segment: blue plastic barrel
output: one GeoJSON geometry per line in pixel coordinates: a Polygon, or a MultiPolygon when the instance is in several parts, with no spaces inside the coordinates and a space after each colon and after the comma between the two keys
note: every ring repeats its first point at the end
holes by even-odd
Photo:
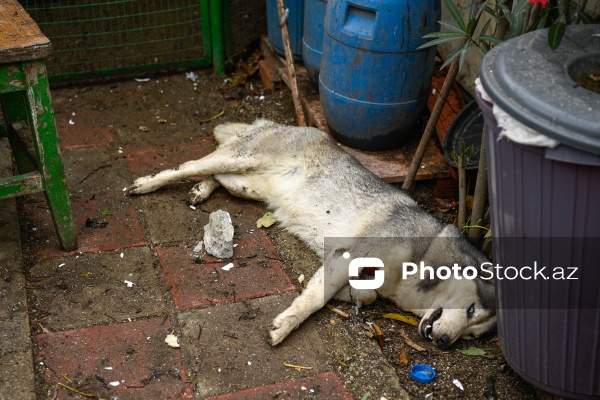
{"type": "Polygon", "coordinates": [[[324,23],[327,4],[327,0],[305,0],[303,33],[302,46],[302,53],[303,61],[312,82],[318,85],[318,79],[322,52],[322,48],[324,33],[324,23]]]}
{"type": "MultiPolygon", "coordinates": [[[[297,62],[302,60],[302,42],[303,30],[304,8],[304,0],[284,0],[284,7],[290,10],[287,21],[291,47],[294,58],[297,62]]],[[[279,54],[285,56],[285,53],[278,13],[276,0],[267,0],[266,3],[268,36],[274,50],[279,54]]]]}
{"type": "Polygon", "coordinates": [[[424,41],[421,36],[435,31],[441,13],[440,0],[330,0],[327,6],[319,85],[320,96],[326,119],[335,138],[344,144],[366,150],[385,150],[399,146],[412,134],[420,132],[417,124],[425,108],[430,88],[435,56],[435,48],[416,50],[424,41]]]}

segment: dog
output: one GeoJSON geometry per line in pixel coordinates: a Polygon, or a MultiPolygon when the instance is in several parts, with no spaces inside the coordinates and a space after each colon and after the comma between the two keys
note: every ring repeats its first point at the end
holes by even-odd
{"type": "Polygon", "coordinates": [[[265,202],[283,228],[300,238],[314,251],[323,257],[323,264],[288,308],[274,318],[269,333],[272,346],[279,344],[309,316],[320,309],[332,298],[368,305],[379,296],[393,301],[397,307],[422,317],[418,328],[421,335],[432,340],[440,348],[447,348],[460,338],[469,339],[479,337],[493,329],[496,322],[493,282],[480,276],[475,279],[461,279],[455,276],[443,280],[436,274],[425,279],[415,274],[407,275],[404,262],[421,262],[436,272],[445,265],[480,266],[487,261],[486,257],[463,237],[455,226],[442,224],[419,206],[407,193],[381,180],[365,168],[352,156],[341,149],[323,132],[315,128],[286,126],[265,120],[257,120],[252,124],[228,123],[217,126],[213,131],[219,147],[203,158],[185,163],[176,168],[136,179],[129,191],[130,195],[152,192],[171,182],[192,176],[209,176],[191,189],[188,201],[193,205],[206,200],[215,189],[222,186],[235,196],[265,202]],[[367,263],[376,260],[386,274],[381,288],[355,289],[349,280],[350,256],[367,263]]]}

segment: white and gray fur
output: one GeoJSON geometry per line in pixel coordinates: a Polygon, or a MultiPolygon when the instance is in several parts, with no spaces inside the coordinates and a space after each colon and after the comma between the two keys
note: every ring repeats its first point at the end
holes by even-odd
{"type": "Polygon", "coordinates": [[[214,152],[199,160],[186,162],[178,167],[137,179],[130,190],[131,195],[151,192],[171,182],[192,176],[210,176],[195,186],[190,193],[190,202],[194,204],[206,200],[217,187],[222,186],[235,196],[266,202],[283,228],[296,235],[318,254],[323,256],[327,270],[322,266],[309,281],[305,289],[284,312],[275,317],[270,328],[271,343],[276,346],[313,313],[321,308],[332,298],[369,304],[378,296],[392,300],[398,307],[422,317],[419,330],[422,335],[432,339],[439,347],[446,348],[460,338],[478,337],[495,327],[494,291],[492,281],[456,279],[439,280],[402,279],[400,267],[403,261],[423,261],[431,267],[450,266],[455,262],[462,266],[478,266],[487,259],[464,238],[454,226],[442,224],[422,209],[404,192],[382,181],[329,139],[326,134],[315,128],[285,126],[259,119],[253,124],[230,123],[217,126],[213,132],[219,144],[214,152]],[[376,291],[350,289],[348,282],[348,260],[342,257],[342,249],[355,256],[363,255],[365,243],[351,238],[373,238],[377,237],[398,238],[397,244],[378,253],[385,266],[385,284],[376,291]],[[324,238],[340,238],[340,247],[324,249],[324,238]]]}

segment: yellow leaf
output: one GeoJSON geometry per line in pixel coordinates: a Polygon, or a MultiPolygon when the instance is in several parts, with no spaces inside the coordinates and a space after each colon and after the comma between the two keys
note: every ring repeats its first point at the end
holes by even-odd
{"type": "Polygon", "coordinates": [[[385,318],[392,319],[400,321],[413,326],[418,326],[419,322],[416,318],[411,316],[394,313],[390,313],[382,315],[385,318]]]}
{"type": "Polygon", "coordinates": [[[261,218],[256,221],[256,225],[258,229],[259,228],[263,227],[267,228],[275,224],[276,220],[272,212],[266,212],[261,218]]]}

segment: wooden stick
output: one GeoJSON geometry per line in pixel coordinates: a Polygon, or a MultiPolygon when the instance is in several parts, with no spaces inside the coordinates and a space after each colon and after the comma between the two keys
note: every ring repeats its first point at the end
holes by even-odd
{"type": "Polygon", "coordinates": [[[402,186],[403,189],[408,190],[412,187],[416,175],[421,163],[430,140],[435,129],[436,124],[440,117],[443,106],[446,101],[453,83],[459,70],[459,56],[452,61],[452,62],[438,98],[433,109],[418,147],[411,163],[409,173],[408,173],[402,186]]]}
{"type": "Polygon", "coordinates": [[[349,318],[349,315],[343,311],[338,309],[333,306],[329,304],[326,304],[326,307],[333,312],[345,318],[349,318]]]}
{"type": "Polygon", "coordinates": [[[306,126],[305,118],[301,102],[298,88],[294,62],[291,46],[287,21],[287,17],[284,18],[285,10],[283,0],[277,0],[278,13],[281,25],[283,43],[284,45],[287,67],[290,80],[290,87],[292,94],[295,109],[299,126],[306,126]]]}

